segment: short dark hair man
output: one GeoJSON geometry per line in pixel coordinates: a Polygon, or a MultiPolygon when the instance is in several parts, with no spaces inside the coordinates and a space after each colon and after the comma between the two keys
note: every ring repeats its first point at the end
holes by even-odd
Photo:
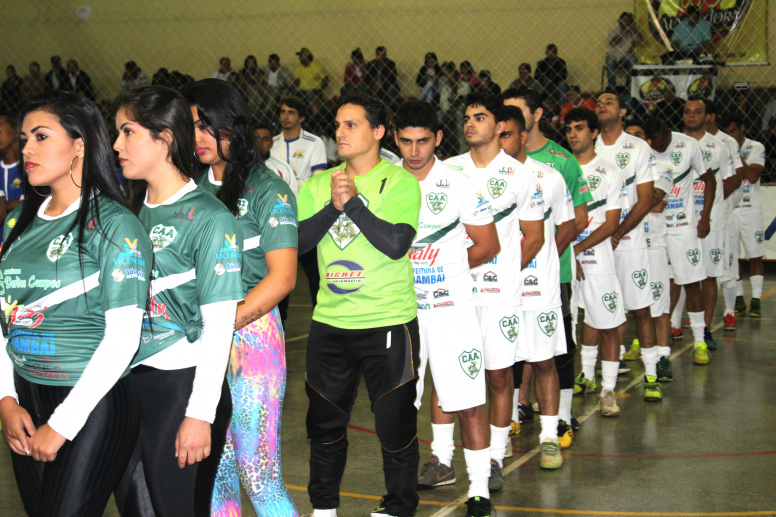
{"type": "Polygon", "coordinates": [[[3,208],[0,212],[3,221],[8,213],[19,205],[23,195],[22,174],[22,165],[16,144],[17,122],[17,117],[15,113],[0,107],[0,167],[2,167],[2,177],[0,177],[0,190],[4,192],[3,208]]]}
{"type": "Polygon", "coordinates": [[[413,269],[408,253],[417,230],[421,200],[419,182],[406,170],[380,159],[380,141],[385,134],[388,119],[385,105],[373,95],[351,91],[338,101],[335,126],[339,154],[346,162],[315,176],[303,185],[298,199],[300,219],[300,251],[304,253],[317,245],[319,270],[323,280],[313,318],[307,351],[306,388],[310,402],[306,425],[311,444],[309,494],[316,516],[334,516],[339,505],[339,490],[347,455],[347,425],[362,373],[373,405],[377,435],[381,441],[387,494],[373,515],[411,516],[416,512],[419,455],[415,401],[420,351],[413,269]]]}

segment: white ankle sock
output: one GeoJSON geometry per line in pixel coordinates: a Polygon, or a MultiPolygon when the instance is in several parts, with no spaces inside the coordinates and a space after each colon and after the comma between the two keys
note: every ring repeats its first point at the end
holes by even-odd
{"type": "Polygon", "coordinates": [[[455,424],[432,424],[432,429],[433,439],[431,444],[432,454],[437,456],[444,465],[450,467],[452,460],[455,447],[454,442],[454,434],[455,424]]]}
{"type": "Polygon", "coordinates": [[[620,348],[619,359],[620,361],[624,360],[624,355],[626,351],[625,345],[621,343],[620,348]]]}
{"type": "Polygon", "coordinates": [[[594,346],[582,345],[581,358],[582,371],[587,380],[593,380],[595,376],[595,366],[597,361],[598,347],[594,346]]]}
{"type": "Polygon", "coordinates": [[[682,327],[681,316],[682,316],[680,308],[677,306],[671,314],[671,327],[681,329],[682,327]]]}
{"type": "Polygon", "coordinates": [[[571,418],[571,412],[573,396],[573,388],[569,388],[560,390],[559,407],[559,418],[563,420],[568,424],[570,424],[571,418]]]}
{"type": "Polygon", "coordinates": [[[513,402],[512,415],[512,421],[519,423],[519,388],[514,390],[513,402]]]}
{"type": "Polygon", "coordinates": [[[336,517],[336,508],[334,509],[314,509],[313,512],[313,516],[316,517],[336,517]]]}
{"type": "Polygon", "coordinates": [[[744,293],[743,280],[740,279],[736,281],[736,296],[744,296],[744,293]]]}
{"type": "Polygon", "coordinates": [[[693,346],[697,347],[698,342],[704,342],[705,314],[704,312],[690,312],[688,314],[690,319],[690,323],[693,335],[693,346]]]}
{"type": "Polygon", "coordinates": [[[728,280],[722,283],[723,299],[724,297],[725,309],[723,315],[734,314],[735,300],[736,296],[735,291],[736,289],[735,284],[735,280],[728,280]]]}
{"type": "Polygon", "coordinates": [[[617,375],[618,377],[619,361],[602,361],[602,390],[614,390],[616,385],[617,375]]]}
{"type": "Polygon", "coordinates": [[[764,277],[761,275],[750,276],[750,280],[752,288],[752,298],[760,299],[762,296],[764,277]]]}
{"type": "Polygon", "coordinates": [[[670,357],[671,353],[671,347],[668,347],[658,346],[658,353],[659,357],[670,357]]]}
{"type": "Polygon", "coordinates": [[[488,487],[488,482],[490,474],[490,450],[488,448],[480,450],[474,450],[464,449],[464,454],[468,476],[470,483],[468,493],[468,498],[480,496],[478,497],[490,498],[488,487]]]}
{"type": "Polygon", "coordinates": [[[650,348],[641,348],[641,355],[642,359],[645,369],[645,375],[650,376],[657,376],[656,367],[658,360],[658,348],[654,346],[650,348]]]}
{"type": "Polygon", "coordinates": [[[506,448],[509,441],[509,433],[511,429],[511,425],[503,428],[490,425],[491,435],[491,440],[489,452],[491,460],[495,460],[500,466],[503,466],[503,460],[506,454],[506,448]]]}
{"type": "Polygon", "coordinates": [[[551,415],[540,415],[541,429],[539,437],[539,442],[542,443],[544,439],[549,438],[557,440],[558,436],[557,433],[557,429],[559,421],[559,415],[549,416],[551,415]]]}

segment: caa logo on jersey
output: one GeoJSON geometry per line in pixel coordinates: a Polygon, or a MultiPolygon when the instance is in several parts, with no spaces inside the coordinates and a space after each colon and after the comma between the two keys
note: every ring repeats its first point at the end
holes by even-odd
{"type": "Polygon", "coordinates": [[[617,307],[618,297],[618,292],[612,292],[610,293],[605,293],[602,298],[604,306],[610,313],[614,313],[617,307]]]}
{"type": "Polygon", "coordinates": [[[505,338],[514,343],[518,336],[519,328],[519,318],[515,315],[510,315],[512,316],[507,316],[501,319],[499,325],[501,331],[505,338]]]}
{"type": "Polygon", "coordinates": [[[635,284],[638,288],[642,289],[647,286],[647,281],[648,277],[646,269],[637,270],[632,273],[632,278],[635,284]]]}
{"type": "Polygon", "coordinates": [[[653,300],[659,300],[663,294],[664,288],[664,284],[661,282],[650,282],[651,291],[653,300]]]}
{"type": "Polygon", "coordinates": [[[587,177],[587,182],[591,191],[595,191],[598,187],[600,185],[601,179],[600,177],[592,175],[591,175],[587,177]]]}
{"type": "Polygon", "coordinates": [[[440,193],[435,193],[433,192],[426,195],[426,203],[428,207],[434,215],[437,215],[443,211],[446,206],[448,198],[446,194],[440,193]]]}
{"type": "Polygon", "coordinates": [[[329,264],[326,268],[325,280],[329,289],[336,294],[350,294],[356,292],[364,286],[367,277],[363,267],[359,264],[355,262],[347,260],[339,260],[329,264]]]}
{"type": "Polygon", "coordinates": [[[755,235],[755,239],[758,244],[762,244],[764,239],[764,235],[763,231],[756,231],[754,235],[755,235]]]}
{"type": "Polygon", "coordinates": [[[482,353],[476,349],[462,352],[459,356],[459,364],[466,375],[473,379],[475,379],[480,372],[482,367],[482,353]]]}
{"type": "Polygon", "coordinates": [[[242,217],[243,216],[247,213],[248,209],[248,202],[247,200],[243,198],[239,198],[237,202],[238,216],[238,217],[242,217]]]}
{"type": "Polygon", "coordinates": [[[617,153],[616,156],[617,165],[622,169],[623,169],[628,165],[631,156],[630,153],[625,152],[623,153],[617,153]]]}
{"type": "Polygon", "coordinates": [[[61,258],[70,246],[73,240],[72,233],[68,233],[68,236],[61,235],[53,239],[50,243],[47,252],[47,257],[51,262],[55,262],[61,258]]]}
{"type": "Polygon", "coordinates": [[[715,248],[710,251],[710,256],[713,263],[714,264],[718,264],[720,261],[722,257],[722,250],[719,248],[715,248]]]}
{"type": "Polygon", "coordinates": [[[554,312],[549,312],[547,313],[542,313],[537,317],[537,321],[543,333],[549,337],[553,335],[556,329],[557,325],[557,314],[554,312]]]}
{"type": "Polygon", "coordinates": [[[677,166],[680,164],[683,158],[683,153],[681,152],[676,152],[676,151],[670,153],[670,158],[672,163],[677,166]]]}
{"type": "Polygon", "coordinates": [[[492,197],[497,198],[501,196],[504,192],[506,190],[507,184],[505,180],[494,178],[490,178],[487,183],[488,190],[492,197]]]}
{"type": "Polygon", "coordinates": [[[177,236],[177,231],[174,226],[165,226],[160,224],[154,227],[153,227],[149,235],[153,248],[154,253],[170,245],[177,236]]]}

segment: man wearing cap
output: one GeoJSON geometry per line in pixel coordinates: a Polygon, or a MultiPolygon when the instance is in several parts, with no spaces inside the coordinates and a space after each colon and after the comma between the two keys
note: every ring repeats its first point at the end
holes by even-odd
{"type": "Polygon", "coordinates": [[[311,99],[327,88],[329,81],[327,71],[319,62],[315,61],[312,53],[308,48],[304,47],[296,54],[299,58],[300,64],[294,68],[294,85],[304,97],[311,99]]]}

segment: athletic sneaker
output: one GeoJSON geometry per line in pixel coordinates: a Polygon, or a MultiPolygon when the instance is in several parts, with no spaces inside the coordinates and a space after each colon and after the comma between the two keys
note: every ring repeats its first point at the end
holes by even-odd
{"type": "Polygon", "coordinates": [[[379,504],[371,513],[371,517],[394,517],[389,514],[385,508],[385,496],[382,497],[379,504]]]}
{"type": "Polygon", "coordinates": [[[693,351],[693,360],[694,364],[699,365],[705,365],[709,364],[710,360],[710,355],[708,351],[707,343],[702,342],[698,342],[696,346],[693,351]]]}
{"type": "Polygon", "coordinates": [[[678,340],[683,338],[683,332],[682,328],[673,328],[672,326],[671,331],[671,336],[673,340],[678,340]]]}
{"type": "Polygon", "coordinates": [[[657,376],[652,376],[646,375],[644,384],[645,392],[645,401],[650,402],[656,402],[662,400],[662,388],[658,381],[657,376]]]}
{"type": "Polygon", "coordinates": [[[579,431],[580,427],[580,423],[579,422],[574,415],[572,409],[571,414],[571,419],[570,424],[575,433],[576,432],[579,431]]]}
{"type": "Polygon", "coordinates": [[[488,488],[491,493],[501,490],[504,482],[503,477],[502,467],[499,466],[497,461],[491,459],[491,468],[490,475],[488,483],[488,488]]]}
{"type": "Polygon", "coordinates": [[[561,449],[565,449],[569,448],[572,444],[574,439],[574,432],[571,426],[561,419],[558,424],[558,442],[561,449]]]}
{"type": "Polygon", "coordinates": [[[431,459],[423,465],[418,480],[418,490],[426,490],[441,486],[454,484],[456,480],[454,468],[452,465],[449,467],[442,463],[436,455],[432,455],[431,459]]]}
{"type": "Polygon", "coordinates": [[[518,406],[518,411],[520,423],[529,423],[534,421],[534,408],[530,405],[519,403],[518,406]]]}
{"type": "Polygon", "coordinates": [[[596,388],[596,383],[595,379],[591,380],[587,380],[583,372],[580,372],[576,378],[574,382],[573,395],[581,394],[585,394],[595,392],[596,388]]]}
{"type": "Polygon", "coordinates": [[[617,404],[614,392],[611,390],[605,390],[601,395],[599,402],[599,406],[600,410],[602,416],[607,417],[615,417],[619,416],[620,412],[620,408],[617,404]]]}
{"type": "Polygon", "coordinates": [[[518,436],[521,432],[521,423],[519,422],[511,421],[511,425],[510,423],[511,428],[509,434],[510,437],[514,436],[518,436]]]}
{"type": "Polygon", "coordinates": [[[752,298],[750,305],[749,312],[749,316],[755,318],[761,318],[761,300],[758,298],[752,298]]]}
{"type": "Polygon", "coordinates": [[[670,382],[673,380],[673,376],[671,363],[669,358],[664,356],[660,358],[656,366],[658,381],[663,382],[670,382]]]}
{"type": "Polygon", "coordinates": [[[619,375],[630,372],[631,368],[626,364],[624,360],[620,360],[619,362],[618,375],[619,375]]]}
{"type": "Polygon", "coordinates": [[[482,497],[477,496],[469,498],[466,502],[466,517],[491,517],[491,504],[489,499],[482,497]]]}
{"type": "Polygon", "coordinates": [[[689,318],[682,322],[682,328],[687,329],[691,329],[691,323],[689,318]]]}
{"type": "Polygon", "coordinates": [[[710,327],[704,327],[704,340],[707,346],[708,350],[717,350],[718,346],[716,341],[713,337],[709,328],[710,327]]]}
{"type": "Polygon", "coordinates": [[[541,453],[540,468],[545,469],[559,469],[562,465],[563,461],[558,441],[551,438],[545,438],[541,444],[541,453]]]}
{"type": "Polygon", "coordinates": [[[737,330],[737,326],[736,317],[731,313],[729,313],[724,316],[723,321],[724,325],[723,327],[725,331],[733,331],[737,330]]]}
{"type": "Polygon", "coordinates": [[[641,349],[640,344],[638,339],[634,339],[630,348],[623,356],[624,361],[634,361],[639,359],[641,355],[641,349]]]}
{"type": "Polygon", "coordinates": [[[736,299],[734,309],[736,313],[745,313],[746,311],[746,304],[743,296],[736,296],[736,299]]]}

